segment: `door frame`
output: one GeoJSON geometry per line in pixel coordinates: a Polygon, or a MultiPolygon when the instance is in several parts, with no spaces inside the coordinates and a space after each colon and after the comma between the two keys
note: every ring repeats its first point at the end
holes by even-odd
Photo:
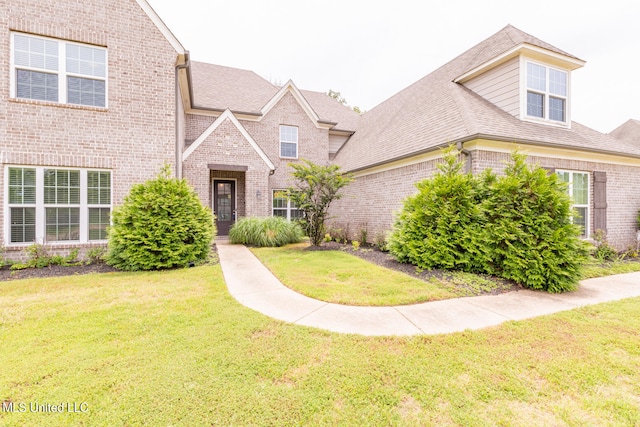
{"type": "MultiPolygon", "coordinates": [[[[232,216],[235,210],[236,214],[232,221],[232,226],[237,220],[237,215],[238,203],[237,205],[238,197],[238,182],[237,178],[223,178],[215,177],[211,179],[211,210],[215,213],[215,202],[216,186],[216,182],[233,182],[233,197],[234,195],[233,205],[236,208],[232,210],[232,216]]],[[[215,219],[216,225],[217,227],[217,219],[215,219]]]]}

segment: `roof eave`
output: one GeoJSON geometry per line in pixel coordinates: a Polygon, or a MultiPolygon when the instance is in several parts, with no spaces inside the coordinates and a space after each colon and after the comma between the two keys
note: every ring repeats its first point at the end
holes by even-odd
{"type": "Polygon", "coordinates": [[[485,72],[502,64],[513,58],[520,56],[525,56],[544,60],[558,66],[572,71],[585,65],[586,61],[580,59],[575,57],[565,55],[527,43],[521,43],[505,52],[453,79],[453,82],[462,84],[485,72]]]}

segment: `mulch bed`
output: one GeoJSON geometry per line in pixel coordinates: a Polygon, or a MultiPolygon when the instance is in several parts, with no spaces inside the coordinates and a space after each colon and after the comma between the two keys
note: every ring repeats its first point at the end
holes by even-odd
{"type": "MultiPolygon", "coordinates": [[[[403,263],[398,262],[390,253],[381,251],[375,247],[361,247],[356,251],[351,244],[343,244],[331,241],[323,243],[320,247],[310,246],[305,250],[341,250],[383,267],[401,272],[411,276],[428,282],[431,278],[446,279],[452,275],[452,273],[444,270],[420,270],[415,266],[411,264],[403,263]]],[[[524,289],[523,287],[512,281],[492,276],[484,276],[499,284],[496,288],[488,292],[480,292],[476,289],[468,288],[469,292],[474,295],[485,294],[497,294],[524,289]]],[[[456,287],[464,287],[464,284],[456,284],[456,287]]]]}
{"type": "Polygon", "coordinates": [[[3,267],[0,271],[0,281],[4,281],[31,278],[54,277],[86,274],[93,273],[97,273],[114,272],[118,270],[104,263],[96,263],[98,264],[71,266],[66,266],[54,265],[42,268],[29,268],[21,270],[10,270],[9,267],[3,267]]]}
{"type": "MultiPolygon", "coordinates": [[[[449,277],[452,273],[442,270],[425,270],[421,271],[411,264],[404,264],[397,261],[389,253],[381,251],[374,247],[364,247],[354,250],[352,245],[333,242],[325,242],[319,247],[310,246],[305,250],[338,250],[346,252],[383,267],[398,271],[428,282],[432,278],[443,279],[449,277]]],[[[73,266],[64,266],[54,265],[42,268],[30,268],[22,270],[11,270],[7,267],[0,268],[0,281],[18,280],[19,279],[52,277],[112,272],[120,271],[104,263],[73,266]]],[[[485,294],[497,294],[522,289],[522,287],[512,282],[503,279],[492,277],[491,279],[500,285],[488,292],[479,292],[485,294]]],[[[479,291],[470,289],[470,292],[477,295],[479,291]]],[[[457,287],[464,287],[464,284],[456,284],[457,287]]]]}

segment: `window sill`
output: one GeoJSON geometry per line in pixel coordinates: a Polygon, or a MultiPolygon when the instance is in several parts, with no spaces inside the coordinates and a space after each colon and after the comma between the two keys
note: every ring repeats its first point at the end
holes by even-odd
{"type": "Polygon", "coordinates": [[[540,124],[547,125],[560,128],[570,129],[571,127],[570,122],[562,122],[531,116],[525,116],[520,120],[527,122],[540,124]]]}
{"type": "Polygon", "coordinates": [[[60,108],[67,108],[72,109],[99,112],[108,112],[108,108],[104,107],[99,107],[89,106],[74,104],[66,104],[48,101],[35,100],[31,99],[19,98],[9,98],[8,101],[18,104],[36,105],[60,108]]]}

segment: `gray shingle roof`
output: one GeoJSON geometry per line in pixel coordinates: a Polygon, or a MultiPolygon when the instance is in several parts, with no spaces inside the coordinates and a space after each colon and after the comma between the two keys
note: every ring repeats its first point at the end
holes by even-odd
{"type": "MultiPolygon", "coordinates": [[[[279,91],[280,87],[273,84],[252,71],[192,61],[191,70],[192,86],[195,106],[222,110],[229,109],[233,112],[239,112],[259,114],[261,110],[279,91]]],[[[356,129],[360,115],[323,93],[310,91],[301,91],[304,97],[322,121],[336,124],[335,129],[352,131],[356,129]]]]}
{"type": "Polygon", "coordinates": [[[640,145],[637,147],[573,122],[570,129],[522,121],[494,105],[460,84],[454,83],[454,79],[521,44],[526,43],[572,58],[577,58],[510,25],[364,114],[357,131],[338,153],[335,161],[348,171],[360,169],[411,156],[450,143],[478,136],[489,137],[507,141],[549,144],[590,150],[628,153],[640,156],[640,145]]]}
{"type": "Polygon", "coordinates": [[[610,135],[617,139],[623,140],[633,144],[640,147],[640,121],[638,120],[631,119],[626,122],[611,132],[610,135]]]}

